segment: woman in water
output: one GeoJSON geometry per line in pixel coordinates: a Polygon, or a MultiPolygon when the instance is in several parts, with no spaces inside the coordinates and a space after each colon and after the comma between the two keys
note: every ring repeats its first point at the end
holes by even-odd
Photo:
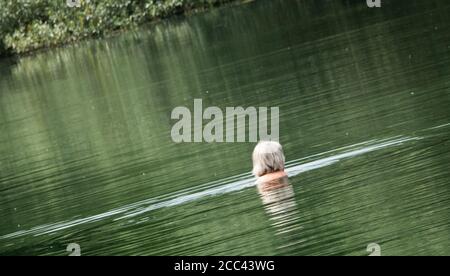
{"type": "Polygon", "coordinates": [[[258,143],[254,150],[252,158],[253,160],[253,174],[258,178],[257,181],[258,184],[271,182],[288,176],[285,172],[285,158],[282,147],[278,142],[270,141],[263,141],[258,143]]]}
{"type": "Polygon", "coordinates": [[[266,211],[276,229],[278,234],[284,234],[299,230],[300,226],[295,223],[296,218],[300,217],[298,213],[294,190],[288,179],[288,175],[285,171],[285,158],[282,147],[278,142],[268,141],[259,142],[255,148],[252,156],[253,162],[253,173],[257,178],[257,187],[266,211]]]}

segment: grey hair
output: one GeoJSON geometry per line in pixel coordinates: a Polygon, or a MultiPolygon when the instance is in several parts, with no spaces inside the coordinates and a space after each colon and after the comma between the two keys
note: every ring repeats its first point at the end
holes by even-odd
{"type": "Polygon", "coordinates": [[[285,167],[285,158],[282,147],[278,142],[270,141],[262,141],[258,143],[253,152],[252,158],[253,160],[253,168],[252,172],[256,177],[260,177],[266,174],[279,171],[284,171],[285,167]]]}

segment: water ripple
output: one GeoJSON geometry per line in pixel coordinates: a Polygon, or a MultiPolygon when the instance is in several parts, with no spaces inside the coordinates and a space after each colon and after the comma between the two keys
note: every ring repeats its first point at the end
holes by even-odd
{"type": "MultiPolygon", "coordinates": [[[[0,239],[9,239],[31,235],[38,236],[54,233],[63,230],[85,224],[92,223],[115,217],[113,220],[116,221],[130,218],[162,208],[170,207],[188,203],[208,197],[221,195],[238,191],[255,186],[255,181],[250,173],[244,173],[238,175],[207,183],[185,190],[164,196],[152,198],[124,206],[107,212],[84,218],[68,221],[60,222],[38,226],[28,230],[24,230],[0,236],[0,239]]],[[[290,177],[295,177],[302,173],[314,170],[335,164],[342,160],[355,157],[372,152],[401,145],[406,143],[423,139],[422,137],[397,136],[387,139],[372,140],[333,150],[294,160],[287,162],[286,171],[290,177]],[[329,156],[312,161],[304,161],[327,155],[329,156]]]]}

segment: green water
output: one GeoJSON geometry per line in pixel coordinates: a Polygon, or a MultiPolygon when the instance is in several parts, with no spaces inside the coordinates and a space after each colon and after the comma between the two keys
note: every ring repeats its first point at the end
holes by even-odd
{"type": "Polygon", "coordinates": [[[381,9],[367,9],[365,1],[262,0],[235,7],[227,7],[187,18],[176,18],[104,40],[86,42],[18,59],[0,61],[0,255],[67,255],[66,246],[78,242],[83,255],[369,255],[366,249],[369,243],[379,243],[382,255],[450,255],[450,19],[450,2],[446,0],[385,0],[381,9]],[[280,108],[280,141],[284,146],[290,174],[290,187],[280,192],[279,200],[268,204],[259,194],[250,175],[253,143],[174,143],[169,135],[174,121],[170,119],[171,111],[178,106],[193,108],[194,98],[203,99],[204,106],[263,106],[280,108]]]}

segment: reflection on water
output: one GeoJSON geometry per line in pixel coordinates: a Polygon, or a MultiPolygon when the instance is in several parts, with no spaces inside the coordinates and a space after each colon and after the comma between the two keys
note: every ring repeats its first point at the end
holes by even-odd
{"type": "Polygon", "coordinates": [[[258,190],[261,196],[262,201],[268,214],[271,218],[272,224],[277,230],[277,234],[288,233],[294,231],[298,231],[301,227],[295,223],[292,222],[299,217],[297,210],[297,205],[295,201],[295,195],[294,190],[287,177],[283,177],[269,182],[258,184],[258,190]]]}
{"type": "Polygon", "coordinates": [[[65,255],[68,244],[80,244],[82,255],[206,255],[367,255],[367,245],[380,244],[383,255],[421,255],[450,254],[449,188],[450,174],[447,168],[450,161],[450,41],[449,2],[443,0],[421,1],[386,1],[382,9],[368,9],[363,1],[263,1],[222,9],[186,19],[175,19],[106,40],[87,42],[14,61],[0,60],[0,255],[65,255]],[[280,140],[285,149],[289,182],[260,197],[250,174],[252,143],[176,144],[172,143],[170,112],[177,106],[191,107],[194,98],[203,99],[205,106],[278,106],[280,110],[280,140]]]}

